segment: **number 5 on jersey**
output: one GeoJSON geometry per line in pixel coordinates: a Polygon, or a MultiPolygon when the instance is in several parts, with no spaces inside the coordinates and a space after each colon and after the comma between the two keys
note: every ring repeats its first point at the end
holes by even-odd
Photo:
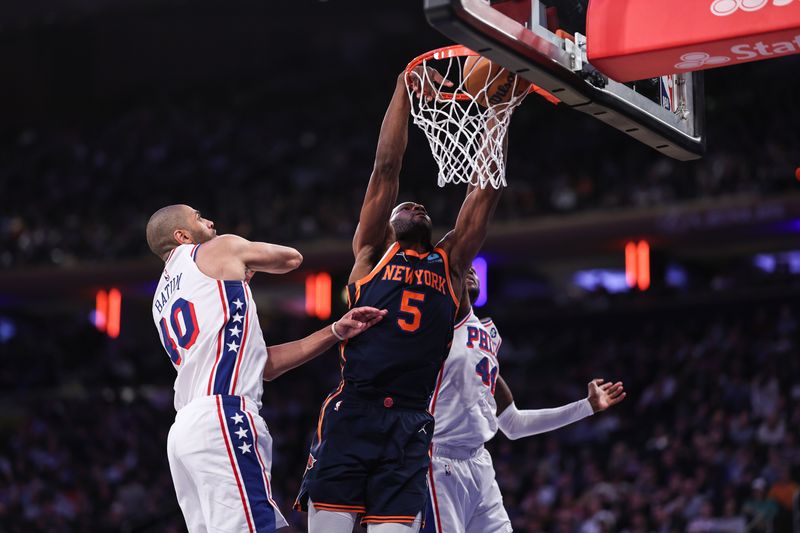
{"type": "Polygon", "coordinates": [[[402,295],[400,308],[400,312],[410,315],[411,319],[410,321],[404,318],[399,318],[397,321],[398,326],[404,331],[410,333],[417,331],[420,327],[422,316],[421,306],[425,299],[425,294],[405,290],[402,295]]]}
{"type": "Polygon", "coordinates": [[[184,349],[189,349],[195,342],[199,333],[199,329],[194,307],[192,303],[182,298],[178,298],[173,305],[170,312],[170,323],[168,326],[166,318],[162,318],[159,323],[159,327],[162,337],[162,342],[171,360],[176,366],[181,364],[181,357],[177,347],[179,346],[184,349]],[[177,338],[177,343],[170,334],[170,327],[177,338]]]}

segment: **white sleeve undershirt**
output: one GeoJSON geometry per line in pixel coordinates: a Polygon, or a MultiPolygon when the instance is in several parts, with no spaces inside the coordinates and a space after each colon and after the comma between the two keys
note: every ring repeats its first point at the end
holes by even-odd
{"type": "Polygon", "coordinates": [[[513,402],[498,416],[498,426],[508,438],[514,440],[555,430],[580,420],[593,414],[593,410],[587,398],[556,408],[532,410],[518,410],[513,402]]]}

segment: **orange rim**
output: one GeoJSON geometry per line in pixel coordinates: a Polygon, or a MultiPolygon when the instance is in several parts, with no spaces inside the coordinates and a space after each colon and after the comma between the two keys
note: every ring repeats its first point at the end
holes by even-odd
{"type": "Polygon", "coordinates": [[[456,57],[478,56],[479,54],[464,46],[460,45],[453,45],[433,50],[420,55],[413,59],[407,66],[405,70],[406,74],[425,61],[431,59],[441,60],[456,57]]]}
{"type": "MultiPolygon", "coordinates": [[[[407,66],[405,70],[406,79],[412,70],[424,62],[431,59],[442,60],[457,57],[479,56],[479,54],[464,46],[460,45],[453,45],[445,47],[439,48],[420,55],[413,59],[407,66]]],[[[444,100],[451,100],[464,101],[472,99],[470,95],[462,93],[457,94],[445,92],[439,92],[439,96],[444,100]]]]}
{"type": "MultiPolygon", "coordinates": [[[[408,64],[405,70],[406,77],[410,74],[412,70],[424,62],[431,59],[438,60],[449,59],[455,57],[481,56],[478,53],[462,45],[452,45],[432,50],[416,57],[408,64]]],[[[439,96],[444,100],[452,100],[463,101],[473,99],[470,95],[463,93],[453,94],[455,93],[439,92],[439,96]]],[[[549,96],[557,101],[555,103],[560,101],[548,92],[530,83],[528,94],[535,92],[545,97],[549,96]]]]}

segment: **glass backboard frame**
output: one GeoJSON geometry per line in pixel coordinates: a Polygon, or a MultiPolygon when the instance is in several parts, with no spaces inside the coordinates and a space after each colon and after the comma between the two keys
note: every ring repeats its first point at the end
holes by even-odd
{"type": "Polygon", "coordinates": [[[482,0],[424,0],[425,13],[430,24],[451,39],[466,46],[555,95],[566,105],[606,123],[669,157],[686,161],[700,158],[705,151],[705,118],[703,74],[699,71],[676,76],[684,100],[678,112],[667,109],[624,84],[612,80],[593,67],[586,58],[585,46],[581,46],[581,37],[578,33],[574,43],[555,34],[547,28],[545,8],[538,0],[532,0],[528,21],[515,20],[482,0]]]}

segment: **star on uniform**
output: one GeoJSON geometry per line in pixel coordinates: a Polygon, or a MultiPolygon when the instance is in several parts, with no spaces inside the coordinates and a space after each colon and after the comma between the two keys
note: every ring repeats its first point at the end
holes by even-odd
{"type": "Polygon", "coordinates": [[[242,452],[244,454],[249,453],[252,445],[247,443],[243,443],[242,445],[238,447],[242,452]]]}
{"type": "Polygon", "coordinates": [[[232,318],[234,322],[241,322],[243,318],[243,316],[237,312],[232,318]]]}
{"type": "Polygon", "coordinates": [[[238,428],[240,429],[236,432],[234,433],[241,439],[246,438],[247,436],[248,430],[243,428],[238,428]]]}
{"type": "Polygon", "coordinates": [[[239,413],[238,413],[231,417],[230,417],[234,422],[236,425],[241,424],[243,420],[243,416],[239,413]]]}
{"type": "Polygon", "coordinates": [[[238,337],[241,332],[237,325],[234,325],[234,327],[228,331],[233,336],[238,337]]]}
{"type": "Polygon", "coordinates": [[[232,302],[235,306],[236,305],[237,310],[242,308],[241,307],[243,306],[243,302],[242,302],[237,298],[236,300],[232,302]]]}
{"type": "Polygon", "coordinates": [[[233,351],[234,352],[238,350],[239,349],[239,345],[237,345],[233,340],[231,343],[227,343],[227,344],[229,351],[233,351]]]}

